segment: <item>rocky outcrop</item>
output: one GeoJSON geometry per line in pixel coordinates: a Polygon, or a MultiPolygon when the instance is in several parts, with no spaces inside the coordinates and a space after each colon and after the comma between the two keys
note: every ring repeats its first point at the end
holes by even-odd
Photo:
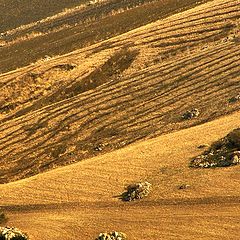
{"type": "Polygon", "coordinates": [[[19,229],[12,227],[0,227],[0,239],[3,240],[27,240],[29,239],[27,235],[19,230],[19,229]]]}
{"type": "Polygon", "coordinates": [[[230,104],[231,103],[234,103],[240,101],[240,94],[237,95],[233,97],[228,100],[230,104]]]}
{"type": "Polygon", "coordinates": [[[126,190],[127,191],[122,194],[122,200],[125,201],[132,201],[144,198],[145,197],[150,193],[152,186],[149,182],[139,182],[141,183],[132,184],[127,187],[126,190]]]}
{"type": "Polygon", "coordinates": [[[182,119],[185,120],[190,120],[190,119],[198,117],[200,113],[198,109],[194,108],[196,109],[189,110],[185,112],[182,116],[182,119]]]}
{"type": "Polygon", "coordinates": [[[190,167],[212,168],[210,167],[225,167],[240,164],[240,128],[238,128],[229,133],[227,136],[214,143],[209,149],[202,154],[191,160],[190,167]]]}
{"type": "Polygon", "coordinates": [[[126,234],[122,233],[123,232],[119,232],[113,231],[115,232],[105,233],[100,233],[98,237],[98,238],[95,239],[97,240],[127,240],[126,234]]]}

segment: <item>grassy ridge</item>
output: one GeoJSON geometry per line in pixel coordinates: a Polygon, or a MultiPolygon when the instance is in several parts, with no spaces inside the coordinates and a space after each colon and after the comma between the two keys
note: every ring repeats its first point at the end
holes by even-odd
{"type": "Polygon", "coordinates": [[[0,19],[0,33],[20,26],[26,24],[42,19],[55,14],[61,11],[65,8],[70,8],[79,5],[79,4],[87,2],[87,0],[45,0],[41,1],[37,0],[0,0],[0,12],[1,10],[0,19]]]}
{"type": "MultiPolygon", "coordinates": [[[[70,15],[49,23],[49,25],[45,24],[33,29],[30,29],[28,33],[35,32],[42,32],[52,30],[48,33],[32,39],[26,39],[26,41],[16,42],[16,44],[0,48],[0,53],[1,57],[0,62],[0,72],[6,72],[29,64],[47,55],[61,55],[86,46],[118,35],[138,27],[180,11],[183,9],[189,8],[206,1],[189,0],[181,1],[170,0],[151,2],[144,5],[132,8],[132,9],[121,12],[121,8],[133,5],[131,1],[124,1],[113,4],[107,4],[99,8],[94,8],[85,12],[81,12],[77,15],[70,15]],[[60,31],[55,31],[51,28],[55,25],[57,29],[63,27],[60,31]],[[112,8],[117,14],[108,14],[112,8]],[[75,23],[80,21],[84,21],[80,24],[75,23]],[[63,26],[70,24],[67,28],[63,26]],[[87,18],[89,21],[84,22],[87,18]]],[[[141,1],[145,3],[149,1],[141,1]]]]}

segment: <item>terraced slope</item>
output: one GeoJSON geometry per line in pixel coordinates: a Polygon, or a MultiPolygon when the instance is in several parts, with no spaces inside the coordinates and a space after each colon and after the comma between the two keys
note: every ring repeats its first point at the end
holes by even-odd
{"type": "Polygon", "coordinates": [[[134,240],[141,239],[157,240],[200,239],[204,240],[220,239],[224,240],[233,239],[238,239],[240,211],[239,203],[240,197],[240,189],[239,166],[219,169],[194,169],[188,167],[191,158],[199,154],[204,150],[197,149],[200,144],[211,144],[239,126],[240,112],[239,112],[202,125],[166,135],[121,149],[102,156],[61,168],[26,179],[12,183],[0,185],[0,206],[9,218],[8,225],[16,226],[29,233],[31,239],[40,240],[55,240],[62,238],[69,240],[80,238],[86,240],[95,239],[99,232],[116,230],[125,232],[129,238],[134,240]],[[153,190],[148,197],[140,201],[132,202],[122,202],[117,198],[122,192],[125,185],[146,180],[153,184],[153,190]],[[189,188],[185,190],[178,190],[182,184],[190,184],[189,188]]]}
{"type": "Polygon", "coordinates": [[[0,133],[1,183],[12,181],[34,175],[58,166],[68,164],[119,148],[140,140],[146,139],[199,124],[233,112],[239,110],[239,102],[229,104],[229,99],[239,93],[240,50],[239,45],[239,17],[240,11],[238,1],[228,0],[221,0],[208,3],[187,11],[156,22],[109,40],[75,52],[71,54],[33,65],[15,72],[2,75],[0,79],[4,96],[1,100],[2,122],[0,126],[0,133]],[[189,121],[183,121],[181,116],[187,109],[198,108],[200,112],[200,117],[189,121]]]}
{"type": "MultiPolygon", "coordinates": [[[[0,34],[0,72],[6,72],[32,63],[48,55],[53,56],[65,54],[72,51],[115,36],[157,20],[200,4],[210,0],[187,0],[183,1],[169,0],[96,0],[94,4],[82,4],[73,8],[65,10],[52,16],[49,11],[44,12],[48,17],[35,22],[15,28],[0,34]]],[[[26,17],[36,17],[35,15],[27,14],[26,17]]],[[[52,9],[54,9],[65,2],[61,3],[52,9]]],[[[79,1],[80,4],[87,1],[79,1]]],[[[34,2],[28,6],[34,6],[34,2]]]]}
{"type": "Polygon", "coordinates": [[[27,24],[55,14],[65,9],[66,8],[70,8],[78,5],[81,3],[87,2],[87,0],[63,0],[59,1],[55,0],[45,0],[40,2],[37,0],[20,0],[22,1],[14,0],[1,0],[0,3],[1,14],[0,19],[0,33],[14,28],[19,27],[24,24],[27,24]]]}

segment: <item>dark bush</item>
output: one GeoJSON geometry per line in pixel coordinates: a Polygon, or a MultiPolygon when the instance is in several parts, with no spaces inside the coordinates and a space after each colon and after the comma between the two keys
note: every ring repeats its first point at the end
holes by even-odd
{"type": "Polygon", "coordinates": [[[1,227],[0,230],[0,240],[27,240],[29,239],[27,235],[28,234],[26,234],[22,232],[18,229],[13,227],[1,227]]]}
{"type": "Polygon", "coordinates": [[[98,238],[95,239],[97,240],[127,240],[127,238],[126,234],[125,234],[121,232],[112,231],[114,232],[104,233],[100,233],[98,237],[98,238]]]}
{"type": "Polygon", "coordinates": [[[212,146],[206,151],[202,154],[196,157],[191,161],[190,166],[191,167],[212,168],[210,167],[225,167],[232,166],[240,164],[240,128],[236,129],[231,132],[225,137],[212,144],[212,146]]]}
{"type": "Polygon", "coordinates": [[[200,113],[198,109],[191,109],[193,110],[189,110],[185,112],[182,116],[182,119],[185,120],[190,120],[190,119],[198,117],[200,113]]]}
{"type": "Polygon", "coordinates": [[[2,212],[0,212],[0,224],[8,222],[7,221],[7,219],[6,215],[2,212]]]}
{"type": "Polygon", "coordinates": [[[125,201],[133,201],[139,199],[141,199],[145,197],[150,193],[151,189],[151,184],[148,182],[142,182],[140,183],[132,184],[127,187],[126,190],[127,191],[122,194],[122,200],[125,201]]]}

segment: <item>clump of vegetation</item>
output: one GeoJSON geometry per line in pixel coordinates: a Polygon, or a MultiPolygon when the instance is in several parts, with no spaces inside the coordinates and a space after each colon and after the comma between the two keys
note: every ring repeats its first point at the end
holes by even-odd
{"type": "Polygon", "coordinates": [[[27,235],[19,230],[19,229],[12,227],[0,227],[0,240],[27,240],[29,239],[27,235]]]}
{"type": "Polygon", "coordinates": [[[211,147],[207,144],[202,144],[197,147],[200,149],[208,148],[211,147]]]}
{"type": "Polygon", "coordinates": [[[122,194],[122,200],[125,201],[132,201],[144,198],[145,197],[150,193],[152,186],[149,182],[142,182],[140,183],[132,184],[127,187],[126,190],[127,191],[122,194]]]}
{"type": "Polygon", "coordinates": [[[7,219],[6,215],[2,212],[0,212],[0,224],[8,222],[7,221],[7,219]]]}
{"type": "Polygon", "coordinates": [[[194,108],[196,109],[189,110],[185,112],[182,116],[182,119],[185,120],[190,120],[190,119],[198,117],[200,113],[198,109],[194,108]]]}
{"type": "Polygon", "coordinates": [[[122,233],[123,232],[119,232],[113,231],[115,232],[105,233],[100,233],[98,237],[98,238],[95,239],[97,240],[127,240],[127,238],[126,234],[122,233]]]}
{"type": "Polygon", "coordinates": [[[206,151],[201,155],[193,159],[190,164],[190,167],[210,168],[213,167],[225,167],[240,164],[240,128],[234,130],[225,137],[216,142],[206,151]]]}
{"type": "Polygon", "coordinates": [[[233,97],[228,100],[230,104],[231,103],[234,103],[240,101],[240,94],[237,95],[233,97]]]}
{"type": "Polygon", "coordinates": [[[190,188],[191,186],[188,184],[183,184],[179,186],[178,189],[181,190],[185,190],[190,188]]]}

